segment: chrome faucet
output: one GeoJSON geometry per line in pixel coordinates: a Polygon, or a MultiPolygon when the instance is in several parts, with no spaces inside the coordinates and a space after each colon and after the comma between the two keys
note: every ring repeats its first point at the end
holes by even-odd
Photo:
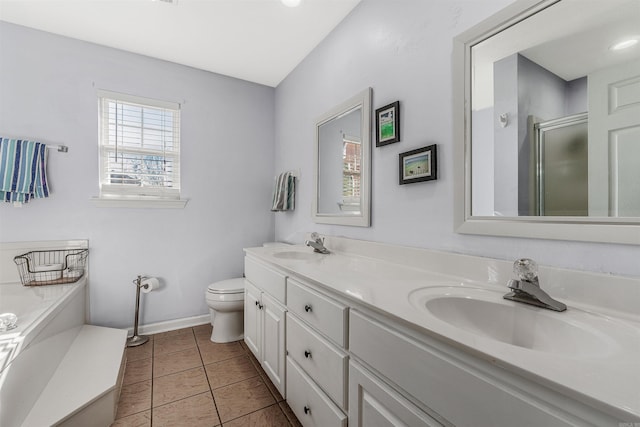
{"type": "Polygon", "coordinates": [[[512,279],[508,281],[507,285],[512,291],[503,296],[505,299],[528,304],[552,310],[561,312],[567,309],[566,305],[552,298],[544,291],[540,287],[537,272],[537,264],[533,260],[524,258],[514,261],[513,271],[517,275],[519,280],[512,279]]]}
{"type": "Polygon", "coordinates": [[[329,254],[330,252],[324,245],[324,238],[321,238],[319,234],[313,231],[310,236],[310,240],[306,240],[305,243],[306,246],[314,247],[314,252],[319,253],[325,254],[329,254]]]}

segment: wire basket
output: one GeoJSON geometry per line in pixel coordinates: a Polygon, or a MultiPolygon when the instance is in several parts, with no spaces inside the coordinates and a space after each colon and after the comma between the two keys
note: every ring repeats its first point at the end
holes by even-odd
{"type": "Polygon", "coordinates": [[[33,251],[14,257],[14,261],[16,264],[20,275],[21,281],[24,286],[38,286],[71,283],[78,281],[84,275],[88,253],[88,249],[72,249],[70,250],[57,250],[33,251]]]}

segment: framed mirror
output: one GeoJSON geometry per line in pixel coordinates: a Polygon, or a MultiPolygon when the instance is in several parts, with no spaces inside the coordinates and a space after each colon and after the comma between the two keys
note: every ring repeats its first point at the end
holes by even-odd
{"type": "Polygon", "coordinates": [[[319,223],[369,227],[370,220],[371,108],[371,88],[368,88],[330,110],[317,120],[315,131],[314,164],[315,168],[314,194],[312,212],[314,222],[319,223]]]}
{"type": "Polygon", "coordinates": [[[459,233],[640,244],[640,26],[640,5],[637,0],[584,1],[578,0],[520,0],[454,39],[455,175],[455,227],[459,233]]]}

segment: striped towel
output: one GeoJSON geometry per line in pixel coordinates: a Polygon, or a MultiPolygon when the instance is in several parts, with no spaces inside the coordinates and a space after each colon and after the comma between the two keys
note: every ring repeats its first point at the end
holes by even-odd
{"type": "Polygon", "coordinates": [[[273,195],[273,201],[271,211],[285,211],[294,210],[295,206],[295,176],[290,172],[283,172],[275,178],[275,185],[273,195]]]}
{"type": "Polygon", "coordinates": [[[45,145],[39,142],[4,138],[0,138],[0,197],[7,202],[16,202],[27,203],[34,198],[44,198],[49,196],[49,192],[46,171],[47,150],[45,145]]]}

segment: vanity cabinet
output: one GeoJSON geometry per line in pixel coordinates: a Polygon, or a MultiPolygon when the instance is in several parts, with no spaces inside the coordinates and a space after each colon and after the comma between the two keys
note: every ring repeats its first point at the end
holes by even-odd
{"type": "Polygon", "coordinates": [[[286,276],[250,258],[245,258],[245,306],[244,313],[245,343],[261,364],[266,373],[283,397],[286,397],[285,360],[285,335],[286,309],[283,303],[285,298],[286,276]]]}
{"type": "Polygon", "coordinates": [[[348,354],[345,348],[347,334],[348,314],[348,306],[290,277],[287,280],[287,387],[290,392],[287,397],[288,403],[302,424],[306,426],[345,426],[347,421],[346,415],[348,398],[347,390],[348,378],[348,354]]]}
{"type": "MultiPolygon", "coordinates": [[[[337,276],[334,284],[321,281],[334,276],[321,269],[326,266],[318,262],[310,267],[301,263],[299,270],[274,259],[271,263],[246,256],[245,340],[285,398],[296,416],[304,427],[436,426],[477,427],[503,427],[618,426],[625,422],[598,400],[580,393],[579,388],[569,390],[557,385],[552,377],[541,377],[526,369],[525,363],[531,363],[530,353],[509,349],[516,355],[508,363],[413,321],[404,319],[401,312],[383,311],[382,297],[395,298],[396,290],[368,288],[369,282],[352,284],[337,276]],[[355,290],[370,291],[367,299],[354,297],[355,290]],[[288,270],[286,274],[277,269],[279,264],[288,270]]],[[[533,363],[544,357],[554,364],[557,360],[541,354],[533,363]]],[[[398,270],[398,276],[405,274],[412,279],[410,272],[398,270]]],[[[335,264],[342,266],[341,260],[337,258],[335,264]]],[[[413,281],[423,280],[420,274],[413,281]]]]}
{"type": "Polygon", "coordinates": [[[442,427],[442,424],[421,410],[396,391],[386,384],[375,375],[357,362],[351,361],[349,368],[349,398],[350,402],[349,421],[351,427],[362,427],[375,426],[382,427],[389,426],[436,427],[442,427]]]}
{"type": "MultiPolygon", "coordinates": [[[[513,425],[537,427],[600,426],[617,426],[616,422],[584,405],[520,377],[512,375],[488,363],[422,335],[417,335],[384,318],[351,310],[350,315],[350,352],[352,357],[375,368],[382,381],[394,384],[405,394],[421,404],[425,415],[429,413],[445,425],[466,426],[509,426],[513,425]],[[389,357],[391,348],[394,356],[389,357]]],[[[350,404],[350,419],[359,420],[365,410],[352,400],[350,404]]],[[[350,399],[358,398],[357,384],[351,382],[350,399]]]]}

